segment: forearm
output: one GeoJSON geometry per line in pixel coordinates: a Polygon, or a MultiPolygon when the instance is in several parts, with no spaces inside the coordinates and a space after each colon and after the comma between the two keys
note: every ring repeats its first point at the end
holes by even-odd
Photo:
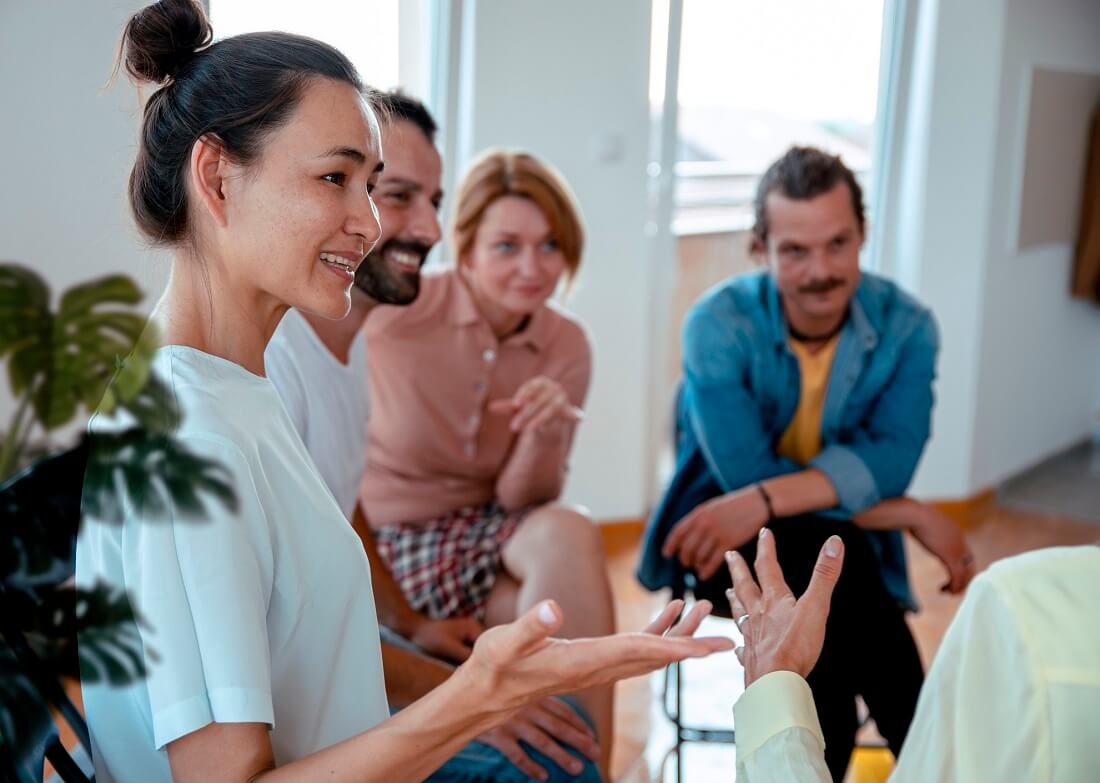
{"type": "Polygon", "coordinates": [[[837,493],[829,480],[820,470],[810,468],[801,471],[771,478],[761,482],[771,501],[772,512],[774,517],[790,517],[831,508],[837,504],[837,493]]]}
{"type": "Polygon", "coordinates": [[[506,719],[511,712],[493,708],[493,700],[475,692],[457,675],[404,710],[370,730],[335,745],[253,778],[264,783],[277,783],[318,780],[323,779],[332,783],[357,782],[382,783],[424,779],[474,738],[506,719]]]}
{"type": "Polygon", "coordinates": [[[372,591],[374,596],[379,622],[402,636],[411,636],[421,617],[410,605],[378,552],[376,544],[361,506],[357,505],[352,520],[352,526],[361,541],[370,565],[372,591]]]}
{"type": "MultiPolygon", "coordinates": [[[[832,508],[838,501],[835,489],[825,474],[814,468],[760,482],[771,498],[774,516],[785,517],[832,508]]],[[[852,521],[859,527],[869,530],[910,530],[918,523],[918,517],[914,513],[918,502],[907,497],[900,497],[883,501],[867,510],[853,516],[852,521]]]]}
{"type": "Polygon", "coordinates": [[[547,434],[530,431],[521,434],[497,481],[496,496],[506,510],[516,510],[528,506],[552,501],[560,495],[564,484],[565,472],[564,468],[572,442],[572,424],[565,430],[547,434]]]}
{"type": "Polygon", "coordinates": [[[405,707],[442,684],[453,674],[454,668],[443,661],[394,645],[382,643],[382,657],[387,697],[391,706],[405,707]]]}
{"type": "Polygon", "coordinates": [[[853,520],[857,526],[869,530],[910,530],[917,526],[918,518],[914,513],[919,502],[905,497],[899,497],[883,501],[869,509],[854,516],[853,520]]]}

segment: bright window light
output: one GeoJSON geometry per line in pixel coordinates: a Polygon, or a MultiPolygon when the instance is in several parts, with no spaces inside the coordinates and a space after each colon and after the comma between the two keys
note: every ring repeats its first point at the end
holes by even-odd
{"type": "Polygon", "coordinates": [[[399,0],[243,0],[210,0],[211,20],[217,39],[242,33],[275,30],[310,36],[335,46],[351,59],[365,83],[384,91],[401,84],[399,49],[399,0]]]}

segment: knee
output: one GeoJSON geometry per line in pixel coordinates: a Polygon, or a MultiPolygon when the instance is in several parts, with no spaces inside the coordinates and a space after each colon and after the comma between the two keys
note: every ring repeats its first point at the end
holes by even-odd
{"type": "Polygon", "coordinates": [[[550,504],[532,511],[528,519],[524,520],[523,526],[530,525],[529,531],[533,543],[547,552],[557,551],[567,553],[572,557],[582,553],[602,561],[604,555],[602,537],[598,527],[589,516],[578,509],[558,504],[550,504]]]}

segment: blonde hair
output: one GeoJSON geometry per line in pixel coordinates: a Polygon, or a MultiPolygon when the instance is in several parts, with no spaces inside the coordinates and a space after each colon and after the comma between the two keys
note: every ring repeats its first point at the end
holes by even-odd
{"type": "Polygon", "coordinates": [[[455,201],[456,208],[451,231],[456,257],[459,261],[470,252],[486,209],[501,197],[514,196],[529,199],[539,207],[550,225],[551,232],[565,259],[570,282],[579,270],[584,241],[584,231],[576,198],[558,170],[525,152],[493,149],[484,153],[476,159],[460,183],[455,201]]]}

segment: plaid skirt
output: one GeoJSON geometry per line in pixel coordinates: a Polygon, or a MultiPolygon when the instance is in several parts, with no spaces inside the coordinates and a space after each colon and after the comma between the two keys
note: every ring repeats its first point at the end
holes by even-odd
{"type": "Polygon", "coordinates": [[[479,507],[463,507],[431,520],[388,525],[374,531],[378,552],[413,609],[435,620],[468,615],[484,620],[486,600],[502,567],[502,550],[527,511],[507,512],[494,501],[479,507]]]}

